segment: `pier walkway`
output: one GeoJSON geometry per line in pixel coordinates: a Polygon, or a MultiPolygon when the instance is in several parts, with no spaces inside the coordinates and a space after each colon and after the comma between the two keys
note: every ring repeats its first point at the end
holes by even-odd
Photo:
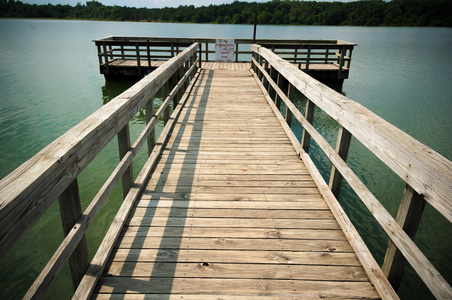
{"type": "MultiPolygon", "coordinates": [[[[107,299],[112,294],[143,294],[165,298],[171,296],[184,299],[243,298],[270,296],[283,297],[297,297],[380,298],[369,282],[360,263],[303,163],[298,156],[249,70],[209,70],[203,69],[178,119],[160,160],[142,195],[136,203],[110,258],[107,267],[94,292],[96,299],[107,299]]],[[[211,69],[220,68],[211,63],[211,69]]]]}
{"type": "Polygon", "coordinates": [[[452,288],[413,241],[426,203],[452,223],[452,162],[351,100],[329,88],[264,46],[253,43],[251,63],[225,63],[203,62],[200,43],[193,42],[141,80],[54,141],[6,177],[0,181],[0,257],[4,256],[33,224],[58,200],[65,238],[23,298],[41,299],[64,266],[69,262],[74,290],[73,299],[305,299],[319,298],[340,299],[396,299],[405,264],[409,263],[437,299],[452,299],[452,288]],[[396,220],[385,208],[347,164],[348,148],[353,137],[404,181],[405,186],[396,220]],[[385,256],[382,266],[378,265],[338,201],[343,179],[350,186],[390,239],[385,256]],[[116,137],[120,161],[82,213],[77,177],[116,137]],[[93,259],[89,258],[86,235],[87,230],[118,183],[122,183],[124,199],[93,259]],[[337,125],[337,140],[334,148],[313,125],[314,115],[319,111],[337,125]],[[145,114],[146,124],[135,141],[130,141],[129,124],[140,111],[145,114]],[[312,158],[321,154],[330,161],[331,171],[327,183],[312,158]],[[147,159],[138,175],[134,175],[132,161],[143,146],[147,144],[147,159]],[[156,126],[162,118],[165,125],[160,135],[156,135],[156,126]],[[293,104],[295,100],[304,101],[303,113],[293,104]],[[156,95],[163,100],[156,111],[154,104],[156,95]],[[295,128],[302,133],[301,138],[294,135],[295,128]]]}

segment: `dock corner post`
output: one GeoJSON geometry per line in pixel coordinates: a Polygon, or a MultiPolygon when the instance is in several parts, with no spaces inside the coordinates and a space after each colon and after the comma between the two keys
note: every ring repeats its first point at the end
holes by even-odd
{"type": "MultiPolygon", "coordinates": [[[[407,184],[404,191],[396,220],[411,239],[414,240],[426,202],[423,196],[417,193],[412,187],[407,184]]],[[[404,271],[406,260],[405,258],[397,248],[392,241],[390,241],[387,249],[382,267],[381,269],[396,292],[400,285],[404,271]]]]}
{"type": "MultiPolygon", "coordinates": [[[[312,124],[313,122],[314,117],[315,105],[313,102],[308,99],[307,101],[306,108],[305,118],[306,118],[308,122],[312,124]]],[[[303,128],[302,138],[300,143],[302,148],[308,153],[309,151],[310,139],[311,137],[307,131],[303,128]]]]}
{"type": "MultiPolygon", "coordinates": [[[[60,208],[60,212],[65,236],[70,232],[82,214],[79,192],[77,179],[75,178],[62,194],[58,198],[60,208]]],[[[89,265],[89,257],[86,236],[83,236],[81,240],[70,257],[69,262],[73,286],[75,291],[82,279],[89,265]]]]}
{"type": "MultiPolygon", "coordinates": [[[[117,138],[118,136],[118,143],[120,161],[131,148],[130,135],[129,128],[129,124],[126,124],[118,133],[117,138]]],[[[127,195],[134,182],[132,165],[131,163],[124,174],[123,173],[122,180],[123,192],[123,196],[125,199],[127,195]]]]}
{"type": "MultiPolygon", "coordinates": [[[[348,130],[341,126],[338,134],[336,146],[336,151],[341,158],[342,158],[345,162],[347,158],[352,136],[348,130]]],[[[330,175],[329,187],[332,192],[338,200],[340,192],[342,181],[342,177],[341,173],[337,169],[333,164],[330,175]]]]}
{"type": "MultiPolygon", "coordinates": [[[[150,100],[146,102],[145,106],[145,110],[146,124],[148,124],[155,115],[154,108],[154,103],[153,98],[152,96],[150,100]]],[[[150,156],[156,143],[155,131],[154,127],[151,131],[149,136],[147,140],[148,148],[148,156],[150,156]]]]}

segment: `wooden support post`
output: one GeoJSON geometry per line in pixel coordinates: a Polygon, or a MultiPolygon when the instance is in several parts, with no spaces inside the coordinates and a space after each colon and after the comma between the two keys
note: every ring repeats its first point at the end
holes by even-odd
{"type": "Polygon", "coordinates": [[[125,56],[124,49],[124,45],[121,45],[121,57],[123,61],[125,58],[125,57],[124,54],[125,56]]]}
{"type": "Polygon", "coordinates": [[[347,61],[347,66],[345,66],[349,69],[350,68],[352,53],[352,48],[349,48],[348,51],[348,57],[349,59],[347,61]]]}
{"type": "MultiPolygon", "coordinates": [[[[314,115],[315,108],[315,104],[311,101],[309,99],[307,100],[305,118],[306,118],[308,122],[312,124],[314,115]]],[[[307,154],[309,151],[310,139],[311,137],[308,132],[304,129],[303,130],[301,143],[301,147],[306,151],[307,154]]]]}
{"type": "Polygon", "coordinates": [[[294,51],[294,61],[292,62],[297,63],[298,57],[297,59],[298,55],[298,48],[295,48],[294,51]]]}
{"type": "MultiPolygon", "coordinates": [[[[259,54],[258,53],[258,57],[257,61],[260,67],[261,66],[263,65],[263,57],[259,54]]],[[[258,72],[257,74],[259,79],[262,81],[262,77],[263,77],[262,71],[258,68],[258,72]]]]}
{"type": "Polygon", "coordinates": [[[329,48],[327,48],[325,54],[325,64],[328,64],[329,52],[329,48]]]}
{"type": "Polygon", "coordinates": [[[113,58],[113,54],[112,47],[111,45],[108,45],[108,52],[110,60],[114,59],[113,58]]]}
{"type": "Polygon", "coordinates": [[[202,55],[202,51],[201,44],[199,44],[198,65],[199,70],[201,70],[202,66],[202,58],[201,60],[202,55]]]}
{"type": "MultiPolygon", "coordinates": [[[[154,102],[152,97],[145,105],[145,110],[146,124],[148,124],[153,116],[155,115],[154,108],[154,102]]],[[[148,156],[150,156],[156,143],[155,131],[155,127],[154,129],[152,129],[149,136],[147,140],[148,148],[148,156]]]]}
{"type": "Polygon", "coordinates": [[[102,63],[102,58],[103,56],[101,50],[102,52],[100,44],[96,44],[97,48],[99,63],[100,66],[103,62],[102,63]]]}
{"type": "MultiPolygon", "coordinates": [[[[281,101],[276,92],[272,87],[272,96],[276,99],[274,99],[276,107],[279,109],[280,109],[281,103],[281,101]]],[[[279,72],[277,74],[276,83],[279,88],[281,88],[282,82],[282,77],[279,72]]]]}
{"type": "MultiPolygon", "coordinates": [[[[77,179],[74,180],[59,197],[60,214],[61,214],[63,229],[65,236],[70,232],[82,214],[77,179]]],[[[86,236],[83,236],[81,240],[70,257],[69,262],[74,290],[76,290],[86,271],[89,265],[89,259],[86,236]]]]}
{"type": "MultiPolygon", "coordinates": [[[[162,87],[162,101],[165,101],[169,94],[168,87],[168,82],[166,82],[162,87]]],[[[170,117],[170,106],[168,105],[165,110],[164,113],[164,124],[166,125],[170,117]]],[[[176,104],[177,106],[177,103],[176,104]]]]}
{"type": "MultiPolygon", "coordinates": [[[[343,160],[346,161],[351,140],[352,136],[350,132],[341,126],[339,130],[336,146],[336,151],[343,160]]],[[[339,198],[342,180],[343,178],[341,174],[333,164],[330,176],[329,187],[337,199],[339,198]]]]}
{"type": "MultiPolygon", "coordinates": [[[[288,83],[288,96],[289,100],[293,103],[295,96],[296,88],[290,83],[288,83]]],[[[292,118],[292,111],[286,107],[286,113],[285,118],[286,122],[289,126],[289,127],[291,126],[292,118]]]]}
{"type": "Polygon", "coordinates": [[[344,45],[340,50],[340,55],[341,53],[339,64],[338,79],[343,79],[342,76],[342,71],[344,63],[344,61],[346,50],[346,49],[344,45]]]}
{"type": "Polygon", "coordinates": [[[239,45],[237,42],[235,45],[235,61],[237,64],[238,60],[239,49],[239,45]]]}
{"type": "Polygon", "coordinates": [[[311,46],[308,46],[307,53],[307,54],[305,69],[306,74],[309,70],[310,59],[311,51],[311,46]]]}
{"type": "Polygon", "coordinates": [[[151,69],[151,61],[150,48],[150,44],[148,39],[146,44],[147,48],[147,58],[149,72],[151,69]]]}
{"type": "Polygon", "coordinates": [[[206,48],[205,52],[206,54],[205,61],[208,62],[209,61],[208,56],[209,55],[208,50],[209,52],[208,46],[208,42],[206,42],[206,46],[205,50],[206,48]]]}
{"type": "Polygon", "coordinates": [[[108,75],[110,74],[109,59],[108,59],[106,43],[104,42],[102,43],[103,49],[103,53],[105,61],[105,74],[108,75]]]}
{"type": "MultiPolygon", "coordinates": [[[[422,195],[419,195],[412,187],[407,184],[404,191],[396,220],[413,241],[426,203],[422,195]]],[[[387,277],[396,292],[400,285],[403,274],[406,261],[405,257],[400,252],[394,244],[390,240],[386,253],[382,267],[382,271],[387,277]]]]}
{"type": "MultiPolygon", "coordinates": [[[[130,137],[129,126],[127,123],[118,133],[117,138],[118,136],[118,140],[119,156],[121,160],[130,149],[131,147],[130,137]]],[[[123,192],[123,196],[125,199],[127,195],[134,182],[132,165],[131,163],[124,174],[123,173],[122,180],[123,192]]]]}
{"type": "Polygon", "coordinates": [[[172,57],[176,56],[174,54],[174,45],[175,44],[171,43],[171,57],[172,57]]]}
{"type": "Polygon", "coordinates": [[[140,52],[139,45],[140,44],[136,43],[136,54],[137,66],[138,76],[139,76],[143,75],[141,73],[141,69],[140,52]]]}

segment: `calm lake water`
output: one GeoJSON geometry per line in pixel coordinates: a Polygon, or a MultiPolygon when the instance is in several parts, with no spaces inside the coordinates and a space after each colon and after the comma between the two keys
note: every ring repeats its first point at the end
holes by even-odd
{"type": "MultiPolygon", "coordinates": [[[[246,25],[208,25],[41,20],[0,20],[0,178],[4,177],[48,144],[130,86],[131,82],[107,83],[99,72],[95,46],[91,40],[111,35],[134,36],[237,38],[252,38],[253,27],[246,25]]],[[[450,50],[452,46],[452,28],[397,28],[298,26],[258,26],[257,38],[306,39],[339,39],[358,44],[353,53],[350,76],[345,82],[341,92],[369,109],[451,160],[452,156],[452,80],[450,50]]],[[[0,262],[0,288],[3,300],[21,298],[57,248],[63,237],[58,205],[54,204],[45,214],[0,262]]],[[[364,182],[395,217],[404,187],[402,182],[357,142],[352,141],[349,163],[364,182]]],[[[417,244],[448,282],[452,282],[452,225],[427,204],[416,240],[417,244]]],[[[346,185],[341,194],[341,202],[378,262],[382,262],[388,238],[346,185]]],[[[118,161],[116,144],[115,139],[79,177],[83,206],[87,205],[118,161]]],[[[93,256],[120,204],[122,192],[117,188],[87,233],[90,256],[93,256]]],[[[400,293],[402,299],[434,299],[412,270],[407,268],[400,293]]],[[[48,299],[69,299],[72,291],[69,269],[67,265],[47,295],[48,299]]],[[[335,138],[338,126],[319,113],[314,124],[330,141],[335,138]]],[[[137,116],[131,127],[132,138],[136,137],[139,129],[143,127],[141,119],[137,116]]],[[[313,155],[326,175],[329,166],[323,156],[313,155]]],[[[138,165],[145,160],[142,154],[138,159],[138,165]]]]}

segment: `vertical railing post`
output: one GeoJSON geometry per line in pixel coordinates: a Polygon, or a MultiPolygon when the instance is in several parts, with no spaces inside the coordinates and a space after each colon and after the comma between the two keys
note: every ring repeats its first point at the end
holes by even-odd
{"type": "MultiPolygon", "coordinates": [[[[66,189],[58,198],[64,234],[66,237],[67,235],[78,221],[82,214],[79,192],[78,187],[77,179],[74,179],[70,185],[66,189]]],[[[86,236],[83,236],[81,240],[70,257],[69,262],[74,290],[76,290],[89,265],[89,259],[86,236]]]]}
{"type": "MultiPolygon", "coordinates": [[[[129,124],[127,124],[119,131],[117,136],[118,140],[119,156],[121,160],[131,148],[130,134],[129,129],[129,124]]],[[[123,173],[122,180],[123,192],[123,196],[125,199],[127,195],[134,182],[132,165],[131,163],[124,174],[123,173]]]]}
{"type": "Polygon", "coordinates": [[[200,43],[198,46],[199,48],[199,52],[198,56],[199,54],[198,61],[198,67],[200,71],[202,67],[202,48],[200,43]]]}
{"type": "Polygon", "coordinates": [[[239,45],[237,42],[235,45],[235,62],[238,63],[239,46],[239,45]]]}
{"type": "Polygon", "coordinates": [[[348,48],[348,55],[347,66],[346,66],[349,70],[350,68],[351,62],[352,52],[352,48],[350,48],[352,47],[348,48]]]}
{"type": "Polygon", "coordinates": [[[104,42],[102,43],[103,53],[105,61],[106,74],[109,75],[110,73],[109,61],[108,56],[106,43],[104,42]]]}
{"type": "Polygon", "coordinates": [[[151,62],[150,47],[150,43],[148,39],[146,43],[147,49],[147,55],[148,69],[151,70],[151,62]]]}
{"type": "MultiPolygon", "coordinates": [[[[266,80],[262,78],[264,78],[263,73],[259,68],[258,74],[258,78],[262,81],[263,79],[263,84],[265,81],[266,80]]],[[[263,58],[259,53],[258,62],[260,66],[263,66],[263,58]]],[[[264,68],[265,70],[265,67],[264,68]]],[[[265,84],[264,85],[265,87],[265,84]]]]}
{"type": "MultiPolygon", "coordinates": [[[[162,101],[165,101],[169,94],[168,87],[168,82],[164,82],[166,83],[162,86],[162,101]]],[[[170,117],[170,106],[168,105],[164,111],[164,124],[166,125],[170,117]]],[[[176,104],[177,106],[177,103],[176,104]]]]}
{"type": "MultiPolygon", "coordinates": [[[[281,103],[280,97],[278,97],[278,93],[276,93],[276,90],[272,88],[272,96],[275,97],[274,101],[277,108],[280,109],[281,103]]],[[[279,72],[277,72],[276,85],[279,87],[281,87],[282,83],[282,77],[279,72]]]]}
{"type": "MultiPolygon", "coordinates": [[[[146,102],[145,107],[146,125],[150,122],[152,118],[155,114],[153,97],[148,101],[146,102]]],[[[155,131],[154,127],[151,131],[149,136],[147,140],[148,148],[148,155],[150,156],[156,143],[155,131]]]]}
{"type": "Polygon", "coordinates": [[[344,46],[343,45],[340,49],[340,59],[339,64],[338,79],[342,79],[342,70],[343,68],[345,55],[346,51],[346,47],[344,46]]]}
{"type": "Polygon", "coordinates": [[[124,46],[125,45],[121,44],[121,57],[123,61],[125,58],[124,46]]]}
{"type": "MultiPolygon", "coordinates": [[[[288,86],[288,93],[287,95],[290,101],[293,103],[295,96],[296,89],[289,81],[288,86]]],[[[286,122],[289,126],[289,127],[291,126],[292,118],[292,111],[286,107],[286,113],[285,118],[286,122]]]]}
{"type": "MultiPolygon", "coordinates": [[[[306,118],[308,122],[312,124],[314,116],[315,106],[313,102],[308,99],[306,104],[306,108],[305,117],[306,118]]],[[[302,148],[308,153],[309,151],[310,140],[311,138],[310,134],[303,128],[302,138],[301,143],[300,142],[302,148]]]]}
{"type": "Polygon", "coordinates": [[[99,64],[100,66],[103,62],[102,63],[102,58],[103,56],[101,50],[102,52],[100,44],[96,43],[98,54],[99,64]]]}
{"type": "Polygon", "coordinates": [[[298,48],[295,48],[294,51],[294,61],[293,61],[295,65],[297,63],[298,57],[298,48]]]}
{"type": "MultiPolygon", "coordinates": [[[[426,203],[422,195],[418,194],[412,187],[407,184],[404,191],[396,220],[413,241],[426,203]]],[[[387,249],[382,267],[382,271],[387,277],[396,292],[400,285],[403,274],[406,261],[405,257],[399,251],[392,241],[390,241],[387,249]]]]}
{"type": "Polygon", "coordinates": [[[136,54],[137,64],[138,76],[139,76],[143,75],[141,73],[141,68],[140,53],[139,44],[137,41],[136,46],[136,54]]]}
{"type": "Polygon", "coordinates": [[[311,53],[311,47],[309,44],[307,51],[307,55],[305,69],[306,74],[309,70],[310,59],[311,53]]]}
{"type": "Polygon", "coordinates": [[[209,53],[208,42],[206,42],[205,45],[206,45],[205,49],[207,50],[205,50],[206,56],[205,61],[208,62],[209,60],[208,55],[209,57],[209,53]]]}
{"type": "Polygon", "coordinates": [[[111,60],[113,59],[113,55],[112,46],[110,45],[108,45],[108,49],[110,61],[111,60]]]}
{"type": "MultiPolygon", "coordinates": [[[[347,130],[341,126],[339,130],[336,146],[336,151],[341,158],[346,161],[351,140],[352,134],[347,130]]],[[[339,198],[342,180],[343,178],[341,174],[333,164],[330,176],[329,187],[332,192],[336,198],[339,198]]]]}
{"type": "Polygon", "coordinates": [[[329,54],[329,48],[327,48],[325,54],[325,64],[328,64],[329,54]]]}

